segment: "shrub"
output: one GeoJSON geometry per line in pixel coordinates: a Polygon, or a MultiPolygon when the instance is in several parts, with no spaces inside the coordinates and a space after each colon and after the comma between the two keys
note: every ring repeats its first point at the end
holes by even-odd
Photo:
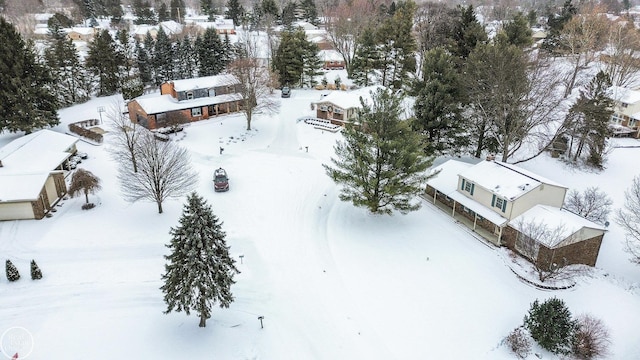
{"type": "Polygon", "coordinates": [[[42,273],[40,269],[36,263],[34,259],[33,261],[32,259],[30,268],[31,272],[31,276],[32,280],[37,280],[42,279],[42,273]]]}
{"type": "Polygon", "coordinates": [[[91,209],[95,207],[95,204],[93,203],[87,203],[83,204],[81,208],[83,209],[81,210],[87,210],[91,209]]]}
{"type": "Polygon", "coordinates": [[[536,299],[530,309],[528,314],[524,319],[524,324],[529,331],[533,339],[543,348],[555,354],[570,354],[577,326],[577,322],[573,320],[569,310],[561,299],[551,298],[540,304],[536,299]]]}
{"type": "Polygon", "coordinates": [[[510,349],[515,355],[518,359],[525,359],[531,352],[532,345],[529,336],[522,327],[518,327],[511,332],[506,338],[506,342],[510,349]]]}
{"type": "Polygon", "coordinates": [[[10,260],[6,260],[6,276],[8,280],[12,282],[20,279],[20,275],[18,270],[15,266],[10,260]]]}
{"type": "Polygon", "coordinates": [[[573,344],[573,354],[578,359],[590,360],[591,359],[604,358],[609,354],[608,349],[610,341],[609,331],[601,320],[586,314],[580,316],[577,321],[577,328],[573,344]]]}

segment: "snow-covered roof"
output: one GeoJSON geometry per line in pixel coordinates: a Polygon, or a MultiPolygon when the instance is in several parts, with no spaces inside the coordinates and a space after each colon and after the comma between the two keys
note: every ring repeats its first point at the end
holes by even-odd
{"type": "Polygon", "coordinates": [[[564,186],[545,178],[513,165],[497,161],[481,161],[481,162],[460,173],[459,175],[496,194],[504,197],[508,199],[513,200],[539,186],[543,183],[561,187],[565,187],[564,186]]]}
{"type": "Polygon", "coordinates": [[[335,50],[320,50],[318,53],[318,57],[323,61],[344,61],[344,57],[338,52],[335,50]]]}
{"type": "Polygon", "coordinates": [[[241,96],[236,93],[231,94],[226,94],[213,97],[205,97],[188,100],[179,101],[168,94],[163,95],[151,94],[147,96],[139,97],[135,99],[147,114],[154,114],[180,110],[217,104],[225,103],[233,101],[240,100],[241,96]]]}
{"type": "Polygon", "coordinates": [[[610,90],[611,97],[613,100],[628,104],[634,104],[640,101],[640,91],[622,87],[617,86],[613,86],[610,90]]]}
{"type": "Polygon", "coordinates": [[[170,35],[174,34],[178,34],[181,33],[183,28],[182,24],[172,20],[168,20],[170,21],[164,21],[159,23],[159,26],[161,26],[165,32],[165,33],[170,35]]]}
{"type": "Polygon", "coordinates": [[[371,97],[371,93],[375,91],[382,86],[372,86],[350,91],[333,91],[316,103],[316,104],[329,102],[343,109],[360,108],[361,106],[360,98],[364,99],[366,102],[370,102],[371,97]]]}
{"type": "Polygon", "coordinates": [[[71,154],[67,151],[79,140],[75,137],[45,129],[33,133],[16,139],[6,145],[0,149],[0,157],[3,167],[0,167],[0,176],[11,174],[24,174],[48,172],[55,169],[59,165],[71,154]]]}
{"type": "Polygon", "coordinates": [[[73,28],[68,28],[63,30],[68,33],[75,32],[79,34],[86,35],[93,35],[95,32],[95,28],[89,27],[71,27],[73,28]]]}
{"type": "Polygon", "coordinates": [[[550,236],[535,240],[539,241],[548,248],[553,248],[561,244],[569,237],[584,228],[590,228],[606,232],[606,228],[566,210],[544,205],[537,205],[512,220],[508,225],[519,231],[523,231],[528,224],[539,224],[547,229],[551,231],[559,229],[558,237],[550,236]]]}
{"type": "Polygon", "coordinates": [[[508,220],[492,210],[457,191],[458,179],[458,175],[474,166],[471,164],[455,160],[449,160],[444,163],[432,169],[431,174],[438,172],[435,176],[427,181],[427,184],[444,194],[488,220],[499,226],[504,226],[508,220]]]}
{"type": "Polygon", "coordinates": [[[207,15],[202,15],[188,14],[188,15],[184,17],[185,24],[186,23],[192,23],[205,22],[209,22],[209,16],[207,15]]]}
{"type": "Polygon", "coordinates": [[[318,30],[318,27],[306,21],[297,21],[292,23],[293,27],[297,27],[302,29],[306,31],[309,30],[318,30]]]}
{"type": "Polygon", "coordinates": [[[22,175],[18,174],[12,175],[0,175],[0,202],[8,202],[27,201],[37,199],[50,173],[48,172],[43,173],[22,175]]]}
{"type": "Polygon", "coordinates": [[[132,34],[144,36],[149,32],[151,33],[159,31],[158,30],[158,26],[156,25],[141,24],[135,26],[132,34]]]}
{"type": "Polygon", "coordinates": [[[37,13],[39,14],[34,14],[34,19],[35,17],[36,21],[42,22],[46,22],[55,15],[51,13],[37,13]]]}
{"type": "Polygon", "coordinates": [[[173,80],[174,88],[177,91],[185,91],[197,89],[217,87],[217,86],[230,85],[238,84],[239,82],[235,76],[228,74],[222,74],[220,75],[215,75],[211,76],[187,79],[177,80],[173,80]]]}

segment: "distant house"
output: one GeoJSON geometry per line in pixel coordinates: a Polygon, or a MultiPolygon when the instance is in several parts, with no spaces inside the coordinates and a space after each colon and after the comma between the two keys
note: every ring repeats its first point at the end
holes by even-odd
{"type": "Polygon", "coordinates": [[[206,29],[211,28],[215,29],[216,33],[220,35],[225,35],[223,34],[232,35],[236,34],[235,26],[232,19],[227,19],[219,17],[212,21],[209,20],[205,21],[193,21],[193,24],[202,30],[199,32],[204,32],[206,29]]]}
{"type": "Polygon", "coordinates": [[[77,138],[49,130],[41,130],[16,139],[6,145],[0,149],[0,220],[38,219],[42,219],[67,192],[63,169],[70,156],[76,153],[77,138]]]}
{"type": "Polygon", "coordinates": [[[183,29],[183,25],[171,20],[162,22],[157,25],[140,24],[133,27],[132,33],[136,40],[143,42],[147,35],[148,32],[152,39],[156,39],[159,29],[162,28],[165,34],[170,38],[174,38],[178,36],[182,33],[183,29]]]}
{"type": "Polygon", "coordinates": [[[66,30],[67,37],[73,41],[80,41],[91,42],[99,30],[98,28],[88,27],[73,27],[66,30]]]}
{"type": "Polygon", "coordinates": [[[345,123],[352,122],[357,118],[358,110],[362,108],[361,99],[365,101],[370,101],[371,97],[371,92],[376,90],[379,86],[373,86],[351,91],[332,91],[320,100],[314,103],[316,110],[316,117],[328,120],[337,125],[344,125],[345,123]]]}
{"type": "Polygon", "coordinates": [[[335,50],[320,50],[318,54],[318,58],[320,58],[323,64],[323,69],[328,70],[341,70],[345,68],[346,64],[343,56],[335,50]]]}
{"type": "Polygon", "coordinates": [[[239,111],[243,108],[239,91],[241,85],[233,75],[216,75],[207,77],[170,81],[160,85],[160,94],[145,95],[134,99],[127,104],[130,118],[132,122],[137,123],[149,129],[156,129],[171,125],[168,121],[168,115],[175,112],[179,112],[190,122],[202,120],[216,116],[239,111]]]}
{"type": "Polygon", "coordinates": [[[505,246],[535,262],[546,261],[554,263],[595,265],[605,231],[604,227],[587,220],[562,208],[567,191],[566,187],[513,165],[492,160],[482,161],[475,165],[455,160],[450,160],[432,170],[438,174],[427,182],[426,192],[433,203],[450,212],[452,216],[496,246],[505,246]],[[538,225],[546,226],[549,231],[555,231],[557,236],[534,239],[528,237],[525,228],[538,225]]]}
{"type": "Polygon", "coordinates": [[[611,118],[610,123],[610,128],[615,136],[640,138],[640,134],[638,124],[640,120],[640,90],[631,89],[622,87],[615,86],[610,89],[610,96],[614,103],[614,113],[611,118]]]}

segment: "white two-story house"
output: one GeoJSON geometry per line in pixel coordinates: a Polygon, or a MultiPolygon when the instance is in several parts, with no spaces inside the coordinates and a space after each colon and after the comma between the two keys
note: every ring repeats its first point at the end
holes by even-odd
{"type": "Polygon", "coordinates": [[[516,166],[502,162],[490,160],[472,164],[454,160],[450,160],[432,170],[438,174],[427,182],[426,193],[431,201],[450,212],[452,216],[473,230],[496,246],[506,246],[534,261],[551,258],[562,258],[564,263],[577,263],[595,265],[605,228],[568,211],[562,208],[567,191],[567,187],[516,166]],[[532,239],[520,235],[526,224],[539,224],[546,226],[553,224],[559,235],[552,239],[532,239]]]}

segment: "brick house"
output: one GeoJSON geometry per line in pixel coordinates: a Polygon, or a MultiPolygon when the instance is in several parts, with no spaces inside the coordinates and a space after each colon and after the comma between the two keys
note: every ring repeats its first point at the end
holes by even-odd
{"type": "Polygon", "coordinates": [[[318,101],[313,103],[316,110],[316,117],[327,120],[336,125],[344,125],[345,123],[352,122],[356,119],[358,112],[362,107],[361,100],[370,101],[372,92],[376,90],[379,86],[373,86],[351,91],[333,91],[323,97],[318,101]]]}
{"type": "Polygon", "coordinates": [[[562,208],[566,196],[567,188],[557,183],[510,164],[492,160],[482,161],[476,164],[471,164],[455,160],[450,160],[432,170],[438,174],[427,181],[426,191],[427,198],[436,205],[449,211],[451,215],[494,245],[506,247],[537,263],[545,262],[554,263],[595,265],[605,231],[604,227],[585,219],[562,208]],[[533,234],[531,228],[542,234],[537,238],[532,238],[526,234],[533,234]]]}
{"type": "Polygon", "coordinates": [[[640,90],[636,90],[622,87],[615,86],[611,88],[610,98],[614,101],[614,113],[611,118],[609,126],[615,136],[619,136],[639,138],[640,134],[638,124],[640,120],[640,90]]]}
{"type": "Polygon", "coordinates": [[[145,95],[135,98],[127,104],[130,120],[143,126],[148,129],[156,129],[171,125],[168,119],[172,113],[180,113],[184,119],[189,122],[199,121],[220,115],[236,112],[242,110],[242,99],[239,93],[241,84],[233,75],[215,75],[206,77],[171,81],[161,84],[160,93],[145,95]]]}
{"type": "Polygon", "coordinates": [[[345,69],[346,64],[343,56],[339,54],[336,50],[319,50],[318,56],[321,60],[323,64],[323,70],[340,70],[345,69]]]}
{"type": "Polygon", "coordinates": [[[70,157],[77,152],[76,145],[78,138],[49,130],[41,130],[16,139],[0,148],[0,220],[42,219],[67,192],[63,167],[70,157]]]}

